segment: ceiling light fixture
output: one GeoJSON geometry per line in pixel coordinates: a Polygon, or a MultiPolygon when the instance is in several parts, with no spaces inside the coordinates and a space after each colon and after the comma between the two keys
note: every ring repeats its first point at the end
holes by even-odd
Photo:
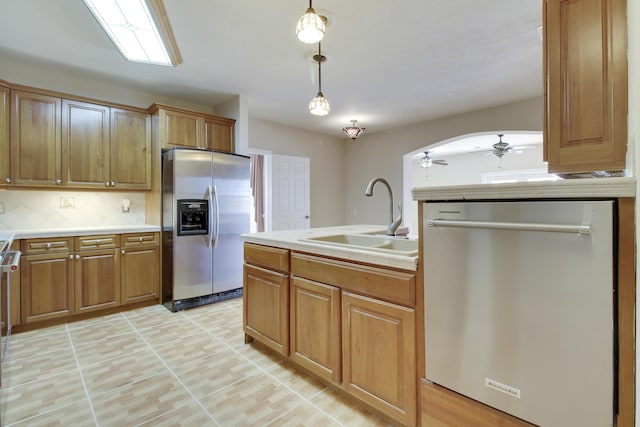
{"type": "Polygon", "coordinates": [[[312,0],[309,1],[309,6],[304,15],[300,18],[296,27],[296,35],[301,42],[308,44],[312,44],[320,42],[324,36],[326,27],[325,24],[325,19],[316,13],[312,6],[312,0]]]}
{"type": "Polygon", "coordinates": [[[161,0],[83,0],[110,38],[127,61],[169,66],[175,66],[182,63],[182,58],[179,52],[173,35],[161,0]]]}
{"type": "Polygon", "coordinates": [[[350,139],[355,141],[364,132],[366,128],[361,128],[356,126],[357,120],[353,119],[352,121],[351,119],[352,126],[346,127],[342,129],[343,131],[350,139]]]}
{"type": "Polygon", "coordinates": [[[321,45],[322,44],[318,43],[318,54],[313,56],[314,61],[318,62],[318,76],[319,90],[315,98],[313,98],[309,104],[309,110],[311,114],[319,116],[323,116],[327,115],[330,111],[330,105],[328,101],[324,96],[322,92],[321,85],[321,63],[326,61],[326,57],[321,54],[321,45]]]}

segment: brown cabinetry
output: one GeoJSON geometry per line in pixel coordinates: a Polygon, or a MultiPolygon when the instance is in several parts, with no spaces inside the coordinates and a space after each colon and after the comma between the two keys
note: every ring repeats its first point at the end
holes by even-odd
{"type": "Polygon", "coordinates": [[[290,336],[291,358],[300,365],[319,376],[337,384],[341,383],[341,333],[340,328],[341,322],[340,289],[335,287],[293,276],[291,286],[290,321],[290,336]]]}
{"type": "Polygon", "coordinates": [[[35,93],[11,90],[11,183],[15,185],[40,186],[56,186],[62,184],[61,161],[61,98],[35,93]]]}
{"type": "Polygon", "coordinates": [[[359,264],[343,260],[317,256],[284,249],[245,243],[244,313],[245,334],[277,350],[308,371],[336,385],[357,398],[404,425],[415,425],[417,413],[416,324],[416,272],[359,264]]]}
{"type": "Polygon", "coordinates": [[[20,309],[22,323],[30,323],[112,308],[127,304],[148,301],[158,301],[159,291],[159,233],[155,232],[142,233],[108,234],[74,237],[31,239],[21,240],[22,255],[20,270],[20,309]]]}
{"type": "Polygon", "coordinates": [[[160,146],[164,149],[169,149],[175,147],[182,147],[213,150],[233,153],[234,147],[234,128],[235,120],[216,116],[199,113],[159,104],[154,104],[149,108],[154,117],[154,127],[160,146]]]}
{"type": "Polygon", "coordinates": [[[10,183],[10,90],[7,86],[0,85],[0,185],[2,185],[10,183]]]}
{"type": "Polygon", "coordinates": [[[151,119],[149,113],[72,99],[67,99],[35,92],[11,90],[11,183],[16,185],[33,186],[59,186],[89,188],[151,189],[151,119]]]}
{"type": "Polygon", "coordinates": [[[157,301],[159,296],[159,233],[133,233],[122,235],[121,262],[121,292],[120,292],[122,304],[125,304],[147,300],[157,301]]]}
{"type": "Polygon", "coordinates": [[[75,237],[75,244],[76,249],[74,266],[75,274],[74,280],[75,286],[75,314],[113,307],[120,305],[120,283],[119,254],[118,250],[119,244],[119,235],[98,235],[92,236],[75,237]]]}
{"type": "Polygon", "coordinates": [[[416,377],[415,310],[397,305],[343,291],[342,298],[343,387],[348,392],[374,407],[406,425],[414,425],[416,418],[416,377]]]}
{"type": "Polygon", "coordinates": [[[69,237],[64,238],[42,239],[27,239],[21,241],[22,258],[20,267],[21,271],[21,311],[22,323],[31,323],[71,315],[74,310],[74,299],[73,238],[69,237]]]}
{"type": "Polygon", "coordinates": [[[250,244],[244,244],[244,259],[243,324],[243,328],[248,340],[255,339],[287,357],[289,353],[289,250],[250,244]]]}
{"type": "Polygon", "coordinates": [[[627,33],[626,0],[545,0],[543,4],[545,105],[544,116],[544,149],[549,171],[555,173],[565,173],[622,170],[625,166],[627,134],[627,33]]]}

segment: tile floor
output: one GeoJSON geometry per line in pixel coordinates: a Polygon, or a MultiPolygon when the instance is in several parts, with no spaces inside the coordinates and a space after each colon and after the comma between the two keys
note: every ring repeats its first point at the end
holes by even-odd
{"type": "Polygon", "coordinates": [[[243,343],[242,322],[242,299],[236,299],[172,314],[160,304],[108,316],[12,335],[8,359],[3,366],[0,394],[0,425],[7,426],[338,426],[385,426],[386,421],[317,381],[295,370],[280,358],[259,345],[243,343]]]}

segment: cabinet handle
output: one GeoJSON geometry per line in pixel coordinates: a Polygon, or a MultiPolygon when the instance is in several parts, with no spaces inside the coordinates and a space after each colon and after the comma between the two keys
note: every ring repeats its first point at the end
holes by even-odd
{"type": "Polygon", "coordinates": [[[109,187],[110,183],[109,185],[109,182],[105,182],[105,186],[108,187],[109,187]]]}
{"type": "Polygon", "coordinates": [[[121,251],[122,256],[123,255],[125,255],[125,251],[123,248],[121,251]]]}
{"type": "Polygon", "coordinates": [[[72,255],[71,253],[69,256],[69,259],[73,259],[74,257],[73,253],[72,255]]]}
{"type": "Polygon", "coordinates": [[[56,179],[55,183],[57,184],[55,185],[60,185],[62,184],[62,180],[60,179],[56,179]]]}
{"type": "Polygon", "coordinates": [[[7,183],[11,183],[11,178],[7,178],[5,179],[7,183]]]}
{"type": "Polygon", "coordinates": [[[112,187],[115,187],[116,186],[115,182],[112,181],[111,184],[112,187]]]}
{"type": "Polygon", "coordinates": [[[46,245],[46,249],[50,249],[52,245],[50,244],[52,243],[47,243],[46,245]]]}
{"type": "Polygon", "coordinates": [[[139,240],[139,242],[143,242],[143,237],[140,237],[139,240]]]}
{"type": "Polygon", "coordinates": [[[81,256],[80,258],[80,255],[76,255],[75,258],[76,260],[80,260],[81,256]]]}

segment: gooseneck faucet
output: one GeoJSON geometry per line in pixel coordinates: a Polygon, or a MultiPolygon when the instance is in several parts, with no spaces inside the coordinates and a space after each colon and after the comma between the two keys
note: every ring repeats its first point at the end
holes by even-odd
{"type": "Polygon", "coordinates": [[[393,195],[391,187],[389,183],[385,179],[381,178],[373,178],[368,184],[365,190],[365,196],[371,197],[373,194],[374,187],[376,183],[380,182],[385,185],[388,191],[390,202],[390,221],[387,230],[387,235],[395,235],[396,232],[402,221],[402,211],[401,204],[397,204],[400,210],[400,215],[394,220],[393,210],[394,208],[393,195]]]}

